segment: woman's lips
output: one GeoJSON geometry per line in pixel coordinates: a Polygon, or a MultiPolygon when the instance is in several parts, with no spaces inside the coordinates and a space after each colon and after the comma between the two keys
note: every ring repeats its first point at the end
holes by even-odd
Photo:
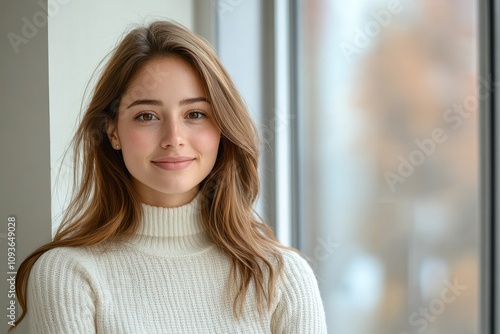
{"type": "Polygon", "coordinates": [[[182,157],[167,157],[169,158],[164,158],[153,161],[152,162],[157,166],[165,170],[173,171],[177,171],[182,170],[188,167],[194,160],[194,158],[182,157]]]}

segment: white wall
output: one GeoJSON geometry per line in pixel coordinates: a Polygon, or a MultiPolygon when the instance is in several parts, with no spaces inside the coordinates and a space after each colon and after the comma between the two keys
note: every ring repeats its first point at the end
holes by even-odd
{"type": "MultiPolygon", "coordinates": [[[[51,172],[53,233],[60,222],[60,215],[67,204],[71,193],[72,160],[69,153],[63,161],[63,156],[76,126],[76,121],[81,111],[85,89],[99,63],[116,44],[125,31],[137,24],[144,24],[156,19],[172,19],[193,30],[194,18],[193,0],[149,0],[145,1],[127,0],[109,0],[105,1],[93,0],[82,1],[62,0],[49,0],[49,23],[48,27],[49,53],[50,129],[51,172]]],[[[86,94],[87,99],[93,87],[93,79],[86,94]]]]}

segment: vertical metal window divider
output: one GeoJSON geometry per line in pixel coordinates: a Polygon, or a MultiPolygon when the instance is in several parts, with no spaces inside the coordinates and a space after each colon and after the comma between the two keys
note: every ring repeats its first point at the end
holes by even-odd
{"type": "Polygon", "coordinates": [[[291,182],[290,186],[291,190],[291,238],[293,247],[300,248],[299,238],[298,234],[301,214],[300,203],[301,194],[299,184],[300,184],[299,161],[299,152],[298,148],[299,134],[298,124],[299,120],[298,109],[298,38],[298,4],[297,0],[289,0],[289,23],[288,21],[290,42],[289,49],[290,97],[290,111],[293,116],[290,121],[290,146],[291,182]]]}
{"type": "Polygon", "coordinates": [[[497,93],[495,84],[498,73],[494,65],[497,56],[498,38],[496,31],[499,27],[498,20],[494,19],[500,18],[498,0],[484,0],[479,3],[479,16],[478,20],[479,28],[479,73],[481,80],[486,82],[491,93],[488,98],[481,99],[480,108],[480,144],[481,164],[480,173],[481,195],[481,243],[480,276],[480,333],[499,333],[495,319],[500,316],[495,304],[500,299],[496,288],[497,270],[499,264],[497,255],[496,242],[498,238],[498,229],[496,229],[498,200],[496,193],[498,185],[496,166],[497,147],[496,142],[499,137],[496,133],[498,119],[495,115],[497,93]]]}

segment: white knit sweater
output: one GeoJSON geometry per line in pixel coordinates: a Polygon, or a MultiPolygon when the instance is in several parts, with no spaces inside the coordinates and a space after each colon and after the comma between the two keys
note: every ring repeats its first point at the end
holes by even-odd
{"type": "Polygon", "coordinates": [[[261,322],[258,315],[253,287],[248,290],[243,317],[237,320],[233,315],[234,290],[229,289],[230,259],[208,239],[199,220],[198,208],[199,196],[190,203],[176,208],[161,208],[144,205],[144,217],[137,235],[129,242],[122,244],[113,244],[105,249],[101,246],[56,248],[44,253],[34,266],[29,279],[27,298],[31,334],[88,334],[92,333],[113,334],[167,333],[245,333],[301,333],[305,334],[326,333],[325,315],[316,280],[310,267],[302,258],[293,252],[283,251],[285,270],[283,277],[278,284],[278,297],[261,322]]]}

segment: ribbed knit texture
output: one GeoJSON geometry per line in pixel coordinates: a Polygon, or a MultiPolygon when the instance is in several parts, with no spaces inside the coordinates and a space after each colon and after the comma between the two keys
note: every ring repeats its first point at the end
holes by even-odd
{"type": "Polygon", "coordinates": [[[250,286],[245,304],[245,315],[237,320],[233,315],[234,290],[229,288],[230,259],[210,241],[199,220],[198,196],[191,203],[175,208],[161,208],[143,205],[144,215],[137,235],[126,243],[112,244],[105,248],[101,246],[55,248],[43,254],[33,267],[29,280],[27,298],[31,334],[88,334],[92,333],[113,334],[170,333],[245,333],[302,333],[307,334],[326,333],[325,315],[316,280],[310,267],[300,256],[292,252],[284,251],[285,271],[277,287],[277,299],[261,321],[258,316],[254,288],[250,286]]]}

